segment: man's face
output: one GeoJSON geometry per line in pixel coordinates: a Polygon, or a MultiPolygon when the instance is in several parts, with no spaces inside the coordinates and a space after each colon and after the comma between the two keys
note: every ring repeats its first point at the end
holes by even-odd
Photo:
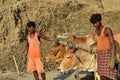
{"type": "Polygon", "coordinates": [[[35,29],[34,26],[30,26],[28,29],[29,32],[32,33],[36,30],[35,29]]]}
{"type": "Polygon", "coordinates": [[[93,25],[95,28],[99,28],[101,24],[101,21],[96,21],[98,22],[93,23],[93,25]]]}

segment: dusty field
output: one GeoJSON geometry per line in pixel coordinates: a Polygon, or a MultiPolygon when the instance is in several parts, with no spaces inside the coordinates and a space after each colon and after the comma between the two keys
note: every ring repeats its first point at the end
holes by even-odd
{"type": "MultiPolygon", "coordinates": [[[[4,72],[0,72],[0,80],[34,80],[34,79],[32,74],[24,73],[20,73],[20,75],[19,75],[15,72],[11,72],[8,71],[4,72]]],[[[53,78],[57,76],[57,71],[53,70],[55,71],[46,72],[46,80],[53,80],[53,78]]],[[[67,79],[64,80],[74,80],[74,77],[72,76],[67,79]]],[[[41,76],[40,75],[40,80],[41,80],[41,76]]]]}

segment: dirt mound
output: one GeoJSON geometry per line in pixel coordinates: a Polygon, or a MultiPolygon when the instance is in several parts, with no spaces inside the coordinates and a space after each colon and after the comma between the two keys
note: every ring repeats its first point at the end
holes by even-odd
{"type": "MultiPolygon", "coordinates": [[[[120,1],[118,0],[112,0],[108,1],[104,0],[58,0],[11,0],[13,1],[7,0],[1,0],[0,3],[0,70],[5,71],[3,70],[8,70],[15,71],[15,67],[13,59],[13,57],[11,56],[15,55],[18,66],[20,71],[26,71],[27,59],[26,61],[25,50],[25,45],[26,27],[26,23],[30,20],[35,21],[37,25],[37,31],[41,31],[47,36],[53,37],[54,34],[59,34],[64,33],[62,34],[68,33],[75,34],[78,36],[83,36],[93,32],[94,30],[92,26],[89,21],[89,18],[91,14],[100,12],[99,13],[103,14],[103,21],[104,25],[110,27],[114,32],[120,30],[119,25],[120,25],[119,20],[120,22],[120,7],[118,3],[120,3],[120,1]],[[114,3],[116,5],[110,5],[114,3]]],[[[41,41],[41,50],[43,55],[43,59],[45,62],[44,58],[50,48],[54,42],[50,43],[46,41],[42,40],[41,41]]],[[[46,71],[49,71],[56,68],[59,63],[53,63],[55,62],[48,63],[44,62],[45,67],[46,71]]]]}

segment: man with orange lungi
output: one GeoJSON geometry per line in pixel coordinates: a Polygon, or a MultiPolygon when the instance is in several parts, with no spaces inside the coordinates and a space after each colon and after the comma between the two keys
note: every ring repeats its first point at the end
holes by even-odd
{"type": "Polygon", "coordinates": [[[28,67],[27,68],[28,72],[32,72],[34,76],[35,80],[39,80],[39,73],[41,73],[42,80],[46,80],[45,73],[43,66],[43,64],[41,60],[41,52],[39,46],[40,48],[40,38],[41,38],[48,41],[52,41],[54,39],[45,36],[40,32],[36,32],[35,29],[36,26],[34,22],[32,21],[31,21],[27,23],[27,26],[29,33],[26,38],[26,42],[27,46],[26,45],[27,49],[28,61],[28,67]]]}

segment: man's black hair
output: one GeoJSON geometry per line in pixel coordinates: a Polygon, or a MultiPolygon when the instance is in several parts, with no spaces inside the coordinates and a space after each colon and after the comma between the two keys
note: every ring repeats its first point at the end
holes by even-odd
{"type": "Polygon", "coordinates": [[[96,23],[96,22],[101,20],[101,14],[99,13],[95,14],[92,14],[90,18],[90,22],[92,23],[96,23]]]}
{"type": "Polygon", "coordinates": [[[32,27],[36,28],[36,26],[35,22],[31,21],[30,20],[27,24],[27,28],[28,27],[34,26],[32,27]]]}

